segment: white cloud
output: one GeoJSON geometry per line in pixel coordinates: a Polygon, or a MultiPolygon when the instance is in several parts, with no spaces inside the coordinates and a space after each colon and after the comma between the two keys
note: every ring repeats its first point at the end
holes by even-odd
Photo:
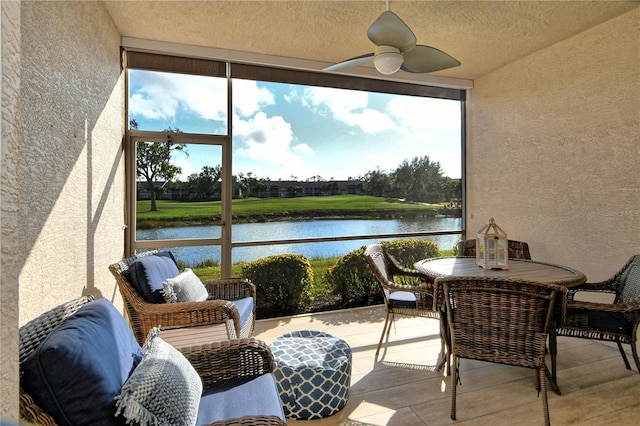
{"type": "Polygon", "coordinates": [[[435,130],[458,130],[460,126],[460,105],[458,101],[449,101],[438,99],[407,96],[399,96],[390,101],[387,110],[394,118],[398,123],[398,127],[405,135],[422,135],[423,137],[430,134],[435,130]]]}
{"type": "Polygon", "coordinates": [[[132,71],[132,80],[137,85],[132,90],[129,105],[129,109],[132,116],[140,116],[151,119],[173,120],[180,109],[192,112],[201,118],[219,120],[226,118],[226,80],[217,78],[189,75],[156,72],[132,71]]]}
{"type": "Polygon", "coordinates": [[[261,107],[275,104],[275,99],[273,93],[264,87],[259,87],[255,81],[245,80],[233,80],[233,89],[234,109],[236,113],[243,117],[250,117],[261,109],[261,107]]]}
{"type": "Polygon", "coordinates": [[[315,151],[307,144],[302,144],[294,145],[292,149],[293,149],[293,151],[302,155],[311,156],[315,154],[315,151]]]}
{"type": "Polygon", "coordinates": [[[305,90],[305,96],[313,107],[324,107],[328,108],[334,118],[350,126],[357,127],[366,133],[373,133],[397,128],[388,115],[383,112],[368,107],[369,102],[368,93],[363,91],[348,90],[319,87],[312,87],[305,90]]]}
{"type": "Polygon", "coordinates": [[[172,163],[177,166],[181,167],[182,170],[180,174],[177,178],[178,180],[186,182],[189,176],[193,174],[199,174],[202,170],[202,166],[189,161],[189,159],[183,155],[178,158],[172,158],[172,163]]]}

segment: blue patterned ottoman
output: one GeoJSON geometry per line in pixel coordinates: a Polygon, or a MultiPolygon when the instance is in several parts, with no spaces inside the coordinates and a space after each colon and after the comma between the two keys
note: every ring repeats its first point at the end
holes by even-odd
{"type": "Polygon", "coordinates": [[[294,419],[315,419],[330,416],[344,407],[348,400],[351,376],[351,349],[345,341],[323,332],[310,330],[300,330],[285,334],[276,338],[270,346],[275,360],[274,375],[277,383],[286,417],[294,419]]]}

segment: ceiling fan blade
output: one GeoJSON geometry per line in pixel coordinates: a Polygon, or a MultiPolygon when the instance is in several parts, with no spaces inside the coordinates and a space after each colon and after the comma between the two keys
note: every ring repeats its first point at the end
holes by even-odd
{"type": "Polygon", "coordinates": [[[323,68],[322,71],[334,71],[347,68],[358,66],[364,64],[373,60],[374,56],[373,54],[366,54],[346,60],[336,64],[323,68]]]}
{"type": "Polygon", "coordinates": [[[410,28],[394,13],[387,10],[382,13],[370,26],[367,33],[368,38],[377,46],[390,46],[398,48],[402,53],[412,48],[416,45],[417,41],[416,37],[410,28]]]}
{"type": "Polygon", "coordinates": [[[408,72],[415,73],[426,73],[433,72],[459,66],[461,63],[457,60],[449,55],[435,48],[422,45],[417,45],[412,49],[404,53],[404,60],[401,69],[408,72]]]}

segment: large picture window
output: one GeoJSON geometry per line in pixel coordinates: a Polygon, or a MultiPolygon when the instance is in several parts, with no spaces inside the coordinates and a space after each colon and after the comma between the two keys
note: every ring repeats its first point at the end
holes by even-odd
{"type": "Polygon", "coordinates": [[[452,249],[462,232],[463,177],[462,168],[464,92],[404,84],[370,81],[240,65],[214,63],[169,57],[163,62],[162,57],[134,54],[128,69],[129,168],[132,179],[129,236],[130,251],[147,248],[170,247],[186,264],[221,263],[223,275],[229,274],[231,264],[281,253],[299,253],[311,258],[341,256],[373,240],[420,237],[434,240],[442,249],[452,249]]]}

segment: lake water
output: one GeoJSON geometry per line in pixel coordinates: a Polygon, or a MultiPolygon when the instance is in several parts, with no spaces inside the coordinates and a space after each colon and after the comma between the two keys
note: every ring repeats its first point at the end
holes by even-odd
{"type": "MultiPolygon", "coordinates": [[[[233,242],[298,239],[303,238],[321,238],[357,235],[386,234],[431,231],[449,231],[462,229],[461,218],[447,218],[440,218],[360,220],[319,220],[238,224],[233,226],[233,242]]],[[[251,247],[233,248],[233,262],[251,261],[271,255],[288,253],[301,254],[310,259],[342,256],[364,245],[373,243],[379,240],[362,240],[309,243],[283,244],[251,247]]],[[[188,226],[157,229],[137,229],[137,240],[144,240],[194,238],[220,238],[220,226],[188,226]]],[[[170,247],[171,251],[185,264],[192,265],[207,259],[220,260],[220,246],[207,246],[205,247],[170,247]]],[[[458,241],[460,235],[441,235],[427,238],[436,243],[442,249],[451,249],[458,241]]]]}

